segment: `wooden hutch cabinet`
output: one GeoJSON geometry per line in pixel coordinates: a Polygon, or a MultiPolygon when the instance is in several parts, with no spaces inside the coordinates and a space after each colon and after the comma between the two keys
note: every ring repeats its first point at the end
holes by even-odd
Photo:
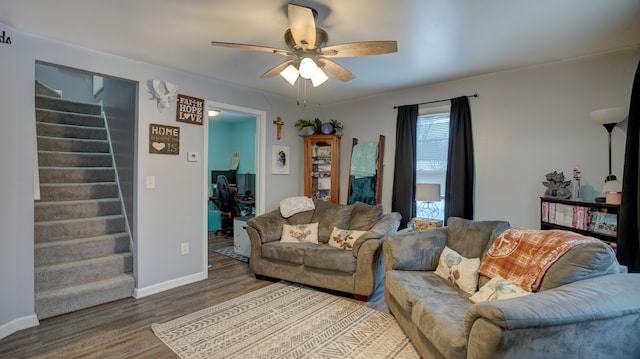
{"type": "Polygon", "coordinates": [[[332,134],[327,135],[310,135],[304,136],[304,195],[311,198],[323,200],[335,203],[339,203],[339,171],[340,167],[339,160],[340,151],[339,144],[340,139],[338,135],[332,134]]]}

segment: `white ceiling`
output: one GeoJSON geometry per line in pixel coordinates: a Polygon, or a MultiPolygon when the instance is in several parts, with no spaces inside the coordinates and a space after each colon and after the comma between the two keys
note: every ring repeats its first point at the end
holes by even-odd
{"type": "MultiPolygon", "coordinates": [[[[482,1],[462,0],[298,0],[292,2],[318,9],[316,24],[329,34],[328,45],[368,40],[397,40],[399,52],[392,54],[334,60],[354,73],[356,79],[345,83],[332,79],[318,88],[307,87],[307,101],[322,104],[333,103],[398,89],[615,50],[640,45],[640,0],[486,0],[482,1]]],[[[126,57],[173,68],[243,86],[296,98],[297,89],[278,76],[270,79],[261,79],[260,75],[283,60],[280,55],[211,46],[211,40],[286,48],[282,35],[288,27],[287,0],[1,0],[0,5],[0,22],[20,31],[126,57]]]]}

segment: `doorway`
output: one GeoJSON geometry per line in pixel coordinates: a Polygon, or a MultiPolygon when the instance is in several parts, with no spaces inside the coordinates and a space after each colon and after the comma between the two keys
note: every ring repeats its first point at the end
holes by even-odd
{"type": "Polygon", "coordinates": [[[213,109],[219,114],[208,118],[205,124],[204,174],[206,186],[207,199],[204,208],[207,245],[209,232],[214,231],[222,225],[219,213],[216,213],[217,207],[209,199],[215,193],[214,184],[217,178],[217,174],[224,174],[230,177],[230,182],[236,185],[238,195],[244,200],[240,207],[244,215],[256,215],[264,213],[265,199],[265,162],[263,149],[266,136],[266,112],[258,110],[206,100],[205,105],[206,109],[213,109]]]}

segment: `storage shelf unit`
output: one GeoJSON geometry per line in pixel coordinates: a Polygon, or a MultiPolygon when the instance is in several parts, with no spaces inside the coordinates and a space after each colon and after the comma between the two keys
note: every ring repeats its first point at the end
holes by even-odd
{"type": "Polygon", "coordinates": [[[620,212],[620,206],[618,205],[594,202],[541,197],[541,205],[540,209],[541,219],[541,229],[559,229],[572,231],[584,235],[594,237],[609,243],[616,248],[617,238],[617,225],[620,212]]]}
{"type": "Polygon", "coordinates": [[[304,137],[305,147],[304,154],[305,158],[304,171],[304,192],[305,196],[315,199],[323,200],[335,203],[339,203],[339,135],[308,135],[304,137]]]}

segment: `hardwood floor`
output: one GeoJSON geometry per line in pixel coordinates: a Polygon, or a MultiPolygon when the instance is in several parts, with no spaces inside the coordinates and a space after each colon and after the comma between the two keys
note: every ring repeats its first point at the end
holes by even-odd
{"type": "MultiPolygon", "coordinates": [[[[152,358],[157,359],[178,357],[157,338],[150,328],[151,323],[162,323],[225,301],[272,284],[272,282],[255,279],[247,264],[213,252],[216,249],[233,245],[233,240],[209,233],[209,256],[211,263],[208,279],[139,299],[129,298],[40,321],[39,326],[20,331],[0,340],[0,358],[152,358]]],[[[387,310],[381,293],[375,293],[371,302],[366,304],[372,308],[383,311],[387,310]]]]}

